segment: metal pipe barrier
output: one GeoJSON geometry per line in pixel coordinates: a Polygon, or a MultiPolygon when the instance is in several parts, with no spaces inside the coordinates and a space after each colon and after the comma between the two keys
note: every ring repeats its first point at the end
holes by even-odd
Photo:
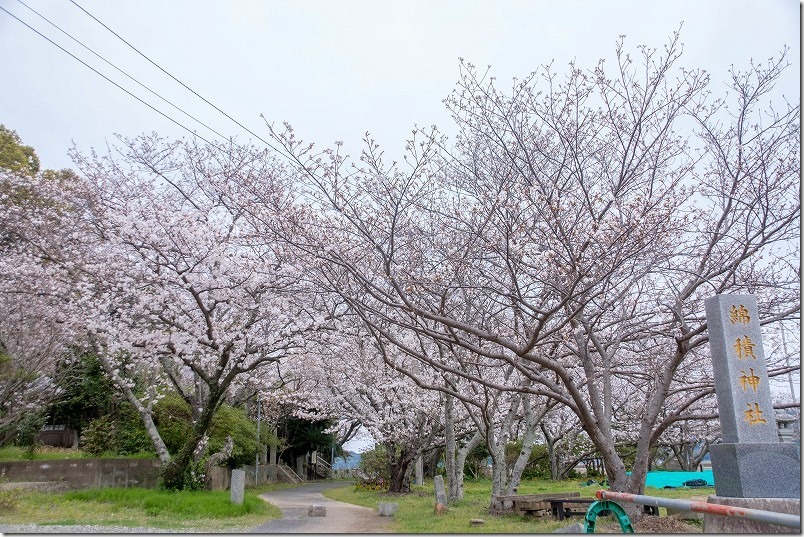
{"type": "Polygon", "coordinates": [[[690,511],[722,516],[743,518],[797,529],[801,529],[801,517],[797,515],[724,505],[665,498],[651,496],[622,493],[603,490],[598,490],[595,495],[600,500],[614,500],[652,506],[670,508],[686,511],[690,511]]]}

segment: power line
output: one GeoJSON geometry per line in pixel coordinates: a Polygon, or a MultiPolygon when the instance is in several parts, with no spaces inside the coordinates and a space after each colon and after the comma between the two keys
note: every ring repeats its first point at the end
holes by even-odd
{"type": "Polygon", "coordinates": [[[115,82],[49,38],[1,6],[0,7],[1,10],[34,32],[38,35],[52,44],[112,84],[151,109],[191,134],[199,138],[208,144],[213,145],[210,141],[190,129],[143,100],[115,82]]]}
{"type": "Polygon", "coordinates": [[[276,148],[267,141],[252,131],[228,114],[215,105],[192,89],[156,63],[113,30],[82,7],[74,0],[69,1],[115,36],[149,62],[182,86],[219,112],[246,131],[272,149],[285,156],[284,152],[276,148]]]}
{"type": "Polygon", "coordinates": [[[76,38],[51,21],[46,17],[32,8],[21,0],[16,0],[21,4],[55,28],[109,65],[163,101],[217,135],[226,141],[230,140],[227,137],[184,110],[159,94],[124,71],[86,45],[76,38]]]}

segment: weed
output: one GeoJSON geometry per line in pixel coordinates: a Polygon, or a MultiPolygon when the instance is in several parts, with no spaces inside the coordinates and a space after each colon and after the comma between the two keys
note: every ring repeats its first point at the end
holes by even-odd
{"type": "Polygon", "coordinates": [[[19,504],[18,497],[14,491],[10,490],[0,490],[0,512],[8,512],[16,510],[19,504]]]}

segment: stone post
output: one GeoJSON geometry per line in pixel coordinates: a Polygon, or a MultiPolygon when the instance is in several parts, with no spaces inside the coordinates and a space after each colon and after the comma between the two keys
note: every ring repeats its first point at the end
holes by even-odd
{"type": "Polygon", "coordinates": [[[423,486],[424,482],[423,461],[423,457],[421,454],[416,458],[415,465],[415,484],[419,486],[423,486]]]}
{"type": "MultiPolygon", "coordinates": [[[[706,300],[705,306],[716,394],[723,442],[710,447],[716,494],[707,500],[711,503],[768,510],[769,503],[787,503],[783,499],[800,498],[800,457],[795,445],[779,441],[760,329],[760,320],[755,297],[751,295],[717,295],[706,300]]],[[[704,515],[704,532],[745,533],[745,521],[733,518],[704,515]]],[[[779,504],[779,513],[788,508],[779,504]]],[[[766,527],[769,532],[775,526],[766,527]]]]}
{"type": "Polygon", "coordinates": [[[277,463],[277,446],[272,444],[271,446],[270,444],[269,464],[272,465],[276,465],[277,463]]]}
{"type": "Polygon", "coordinates": [[[244,500],[245,476],[245,471],[238,469],[233,469],[231,475],[230,494],[231,504],[242,505],[244,500]]]}
{"type": "Polygon", "coordinates": [[[296,474],[304,479],[308,478],[307,477],[305,471],[306,455],[301,455],[296,457],[296,474]]]}
{"type": "Polygon", "coordinates": [[[444,477],[440,475],[436,475],[434,478],[434,487],[436,500],[435,511],[436,514],[443,514],[447,512],[447,498],[444,481],[444,477]]]}

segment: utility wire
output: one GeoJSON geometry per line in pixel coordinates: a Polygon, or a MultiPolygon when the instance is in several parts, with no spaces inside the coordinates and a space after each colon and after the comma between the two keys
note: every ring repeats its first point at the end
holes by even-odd
{"type": "Polygon", "coordinates": [[[284,152],[278,149],[235,119],[192,89],[156,63],[126,40],[82,7],[74,0],[69,1],[115,36],[149,62],[182,86],[219,112],[256,138],[275,151],[287,157],[284,152]]]}
{"type": "Polygon", "coordinates": [[[159,94],[124,71],[67,32],[40,13],[35,10],[21,0],[16,0],[21,4],[55,28],[93,54],[140,86],[148,91],[186,116],[190,118],[217,135],[226,141],[230,141],[227,137],[184,110],[159,94]]]}
{"type": "Polygon", "coordinates": [[[199,138],[208,144],[213,145],[210,141],[190,129],[143,100],[115,82],[49,38],[1,6],[0,7],[1,10],[67,54],[109,82],[145,105],[191,134],[199,138]]]}

